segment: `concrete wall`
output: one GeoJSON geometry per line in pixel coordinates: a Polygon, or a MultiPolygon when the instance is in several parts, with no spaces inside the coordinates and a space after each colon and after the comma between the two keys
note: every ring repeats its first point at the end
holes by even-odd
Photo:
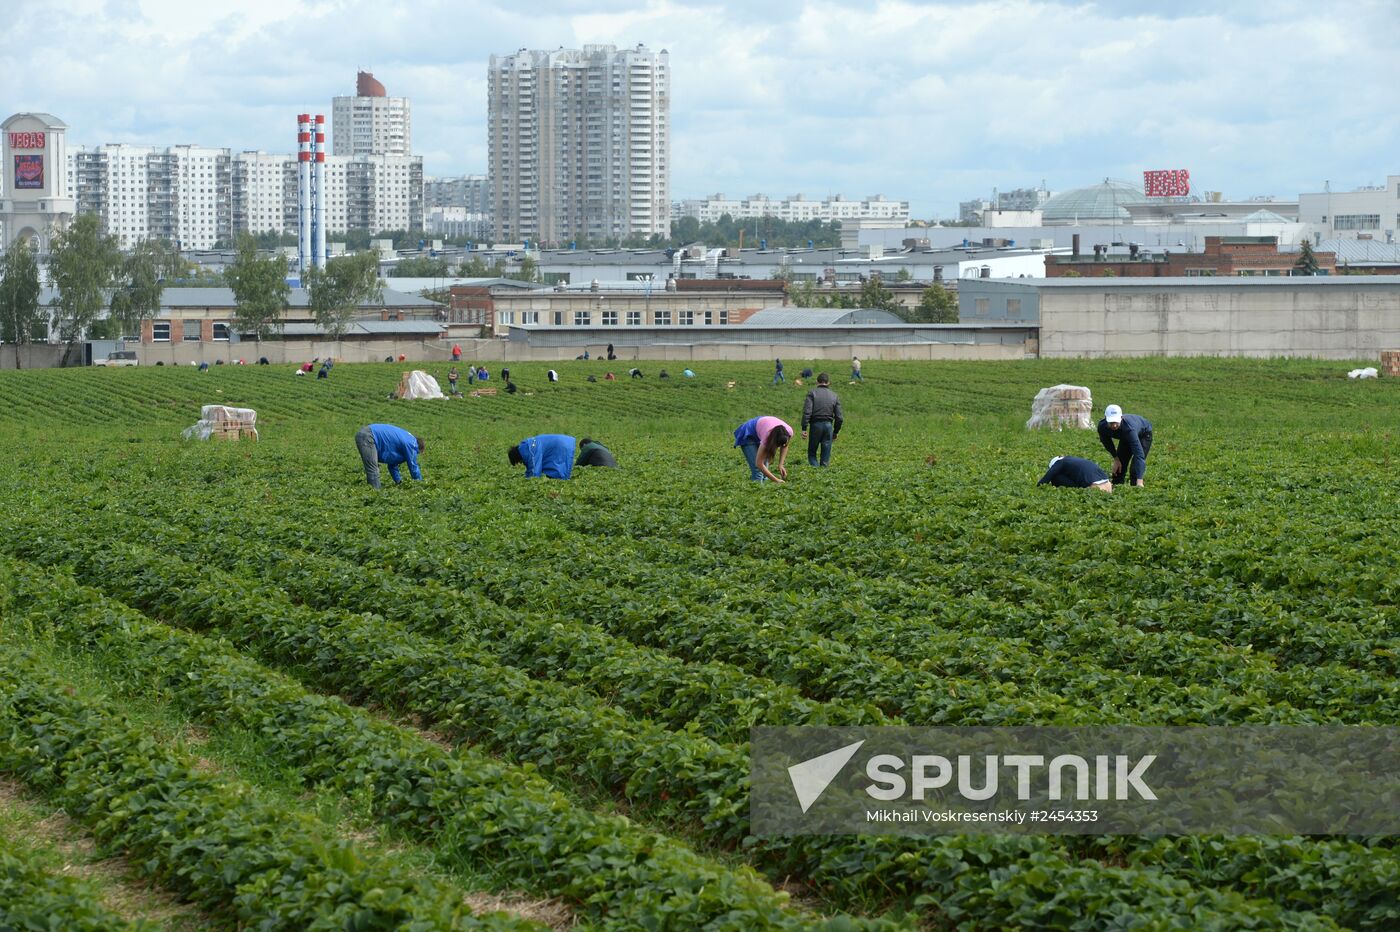
{"type": "Polygon", "coordinates": [[[1136,356],[1141,355],[1298,356],[1334,359],[1376,359],[1381,350],[1400,347],[1400,289],[1330,287],[1326,288],[1260,288],[1200,286],[1176,289],[1134,288],[1121,291],[1047,288],[1041,292],[1040,323],[1041,356],[1050,357],[1136,356]]]}
{"type": "MultiPolygon", "coordinates": [[[[0,345],[0,369],[14,369],[53,368],[60,364],[66,348],[63,344],[38,343],[40,344],[25,344],[19,347],[17,367],[16,347],[12,344],[0,345]]],[[[80,344],[73,349],[72,365],[82,365],[84,347],[80,344]]]]}
{"type": "MultiPolygon", "coordinates": [[[[638,360],[715,361],[771,361],[775,358],[794,359],[824,359],[849,362],[852,356],[858,356],[863,360],[1019,360],[1035,353],[1034,338],[1015,344],[952,344],[948,343],[812,345],[797,343],[695,344],[661,344],[645,346],[616,346],[617,359],[610,363],[598,357],[607,345],[589,343],[588,348],[600,371],[617,371],[622,364],[638,360]]],[[[506,347],[506,355],[473,354],[472,349],[463,341],[464,360],[474,362],[503,359],[514,361],[548,361],[573,360],[576,356],[575,348],[551,347],[533,347],[514,342],[497,341],[497,350],[506,347]]]]}
{"type": "MultiPolygon", "coordinates": [[[[450,360],[450,342],[409,339],[384,339],[363,341],[301,340],[245,342],[156,343],[152,344],[126,343],[126,349],[136,351],[141,365],[188,365],[192,363],[207,362],[213,365],[220,361],[232,363],[241,358],[251,365],[264,355],[273,364],[299,364],[315,358],[331,357],[342,362],[379,362],[390,356],[406,355],[408,361],[429,361],[450,360]]],[[[459,341],[465,350],[470,341],[459,341]]]]}

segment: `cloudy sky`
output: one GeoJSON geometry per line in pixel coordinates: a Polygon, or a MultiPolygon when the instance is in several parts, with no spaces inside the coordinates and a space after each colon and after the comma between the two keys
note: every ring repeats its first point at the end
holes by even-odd
{"type": "Polygon", "coordinates": [[[1195,187],[1241,198],[1376,185],[1400,170],[1400,1],[1340,0],[1046,2],[1042,0],[962,0],[955,2],[608,0],[508,3],[479,0],[50,0],[7,9],[0,46],[0,109],[49,111],[69,123],[69,143],[195,144],[283,152],[294,150],[296,112],[329,112],[332,96],[353,93],[356,69],[372,70],[392,94],[412,99],[414,147],[429,174],[485,173],[486,60],[518,50],[599,43],[669,49],[672,69],[673,192],[676,197],[753,194],[861,197],[877,193],[910,201],[915,217],[954,217],[960,200],[1042,182],[1059,191],[1110,177],[1140,182],[1144,168],[1188,168],[1195,187]]]}

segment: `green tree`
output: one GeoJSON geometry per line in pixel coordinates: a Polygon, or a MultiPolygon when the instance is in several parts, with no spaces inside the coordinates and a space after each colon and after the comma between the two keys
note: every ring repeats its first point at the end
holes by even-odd
{"type": "Polygon", "coordinates": [[[45,315],[39,303],[40,287],[37,260],[23,237],[15,240],[0,258],[0,338],[14,345],[16,368],[22,368],[20,346],[32,341],[36,328],[44,321],[45,315]]]}
{"type": "Polygon", "coordinates": [[[499,262],[492,265],[487,265],[483,258],[477,255],[473,255],[463,262],[458,271],[459,275],[463,277],[480,278],[496,278],[503,277],[503,272],[499,262]]]}
{"type": "Polygon", "coordinates": [[[162,241],[143,240],[121,260],[110,302],[110,325],[120,333],[138,333],[141,321],[155,318],[160,310],[164,283],[167,277],[173,277],[183,263],[172,247],[162,241]]]}
{"type": "Polygon", "coordinates": [[[896,276],[896,281],[902,283],[911,281],[913,277],[912,274],[907,267],[900,267],[896,276]]]}
{"type": "Polygon", "coordinates": [[[259,248],[271,250],[281,246],[298,246],[298,237],[294,234],[288,234],[272,231],[265,231],[255,235],[255,239],[259,248]]]}
{"type": "MultiPolygon", "coordinates": [[[[669,245],[678,246],[701,242],[713,245],[737,245],[741,228],[745,233],[745,247],[758,247],[765,239],[769,248],[804,248],[811,242],[814,247],[827,248],[840,246],[840,221],[785,221],[770,217],[751,218],[740,221],[726,213],[716,221],[701,222],[692,217],[679,218],[672,223],[669,245]]],[[[662,238],[654,236],[639,241],[627,240],[623,245],[650,246],[668,245],[662,238]]]]}
{"type": "Polygon", "coordinates": [[[514,272],[506,272],[503,277],[515,280],[530,282],[537,282],[539,278],[539,262],[532,257],[526,256],[521,259],[519,270],[514,272]]]}
{"type": "Polygon", "coordinates": [[[1301,243],[1301,253],[1294,265],[1294,275],[1314,276],[1319,273],[1320,267],[1310,243],[1305,238],[1301,243]]]}
{"type": "Polygon", "coordinates": [[[378,253],[363,252],[328,260],[324,269],[311,267],[304,275],[309,294],[309,304],[317,322],[334,338],[339,338],[344,332],[362,304],[382,302],[382,287],[378,275],[378,253]]]}
{"type": "Polygon", "coordinates": [[[83,214],[76,217],[67,228],[54,237],[49,263],[50,274],[57,293],[52,303],[54,307],[54,323],[67,347],[61,365],[67,365],[76,344],[100,317],[106,306],[108,294],[116,283],[123,259],[115,237],[102,233],[99,218],[94,214],[83,214]]]}
{"type": "Polygon", "coordinates": [[[420,256],[400,260],[390,271],[390,277],[446,278],[452,274],[447,260],[434,258],[426,256],[420,256]]]}
{"type": "Polygon", "coordinates": [[[902,305],[896,297],[883,283],[879,274],[873,274],[861,285],[856,306],[863,309],[880,309],[898,313],[904,310],[902,305]]]}
{"type": "Polygon", "coordinates": [[[959,321],[958,303],[955,294],[941,284],[934,284],[922,291],[919,303],[906,319],[918,323],[955,323],[959,321]]]}
{"type": "Polygon", "coordinates": [[[244,234],[239,237],[236,260],[225,270],[224,277],[233,291],[236,304],[234,318],[235,328],[242,333],[254,333],[260,341],[280,326],[290,293],[286,278],[287,264],[278,254],[265,258],[259,257],[257,241],[251,236],[244,234]]]}

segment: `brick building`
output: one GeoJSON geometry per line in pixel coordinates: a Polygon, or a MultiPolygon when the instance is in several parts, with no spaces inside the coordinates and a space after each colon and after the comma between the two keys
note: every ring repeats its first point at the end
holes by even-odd
{"type": "MultiPolygon", "coordinates": [[[[1287,276],[1292,274],[1300,253],[1279,251],[1277,237],[1236,237],[1206,236],[1203,252],[1148,254],[1130,246],[1128,253],[1111,253],[1107,247],[1096,247],[1094,254],[1046,255],[1046,278],[1079,277],[1128,277],[1133,278],[1247,276],[1287,276]]],[[[1314,252],[1320,275],[1336,275],[1336,253],[1314,252]]]]}
{"type": "Polygon", "coordinates": [[[769,280],[673,280],[674,288],[568,287],[520,289],[497,282],[480,285],[460,285],[451,287],[449,321],[484,325],[486,335],[504,335],[511,326],[646,327],[682,327],[700,325],[736,325],[763,308],[788,305],[785,282],[769,280]]]}

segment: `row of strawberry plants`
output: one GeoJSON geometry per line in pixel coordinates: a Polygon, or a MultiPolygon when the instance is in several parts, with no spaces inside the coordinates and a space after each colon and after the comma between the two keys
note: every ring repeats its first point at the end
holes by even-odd
{"type": "MultiPolygon", "coordinates": [[[[1386,876],[1395,869],[1397,862],[1389,857],[1377,857],[1378,851],[1350,842],[1302,843],[1296,841],[1265,839],[1231,839],[1222,857],[1235,867],[1231,871],[1211,865],[1204,868],[1212,876],[1229,876],[1242,885],[1256,889],[1268,886],[1270,894],[1292,904],[1311,908],[1319,902],[1316,891],[1336,886],[1336,896],[1321,901],[1353,921],[1365,925],[1385,910],[1384,903],[1390,898],[1384,886],[1377,887],[1370,881],[1386,876]],[[1296,895],[1288,883],[1266,882],[1258,878],[1284,877],[1303,873],[1300,884],[1313,892],[1307,896],[1296,895]],[[1323,860],[1329,865],[1327,874],[1319,874],[1314,868],[1323,860]]],[[[1190,876],[1199,862],[1182,856],[1168,858],[1153,840],[1134,840],[1109,844],[1112,849],[1134,851],[1138,846],[1156,852],[1156,863],[1171,864],[1174,871],[1190,876]]],[[[1074,845],[1085,848],[1086,857],[1105,857],[1101,847],[1074,845]]],[[[1172,850],[1190,851],[1196,840],[1188,839],[1175,844],[1172,850]]],[[[459,600],[479,605],[479,598],[471,594],[459,594],[459,600]]],[[[345,587],[355,588],[355,579],[341,576],[345,587]]],[[[388,597],[394,590],[386,588],[379,593],[388,597]]],[[[1212,839],[1210,845],[1217,849],[1221,842],[1212,839]]],[[[266,532],[269,525],[260,521],[260,527],[266,532]]],[[[301,561],[303,552],[298,551],[296,559],[301,561]]]]}
{"type": "Polygon", "coordinates": [[[633,715],[650,718],[671,728],[687,727],[723,743],[743,743],[754,725],[828,725],[899,724],[872,706],[848,702],[818,702],[803,698],[795,688],[764,680],[718,662],[687,663],[657,649],[638,646],[589,624],[521,610],[506,610],[477,593],[463,593],[432,580],[413,582],[378,568],[296,548],[284,549],[266,541],[305,541],[295,526],[274,526],[270,520],[260,520],[258,540],[215,529],[213,520],[204,519],[199,533],[175,528],[164,521],[142,523],[146,543],[188,560],[216,565],[235,575],[266,579],[297,601],[317,608],[375,612],[415,633],[488,650],[507,665],[527,671],[532,675],[581,686],[633,715]]]}
{"type": "MultiPolygon", "coordinates": [[[[1113,706],[1126,709],[1155,698],[1168,701],[1182,679],[1198,673],[1192,690],[1216,708],[1226,707],[1219,720],[1288,720],[1299,715],[1289,707],[1317,709],[1357,721],[1374,720],[1390,687],[1382,668],[1394,658],[1382,639],[1337,652],[1353,658],[1360,651],[1374,654],[1377,667],[1370,672],[1332,663],[1321,669],[1288,665],[1282,671],[1266,656],[1189,633],[1164,620],[1159,630],[1142,630],[1136,624],[1111,625],[1118,612],[1092,613],[1082,602],[1083,592],[1113,592],[1113,586],[1067,587],[1081,594],[1072,601],[1061,593],[1059,606],[991,599],[984,593],[997,591],[992,579],[985,590],[964,590],[959,597],[945,596],[945,590],[905,583],[909,610],[903,613],[873,612],[865,606],[869,583],[832,572],[829,591],[802,593],[813,574],[755,560],[742,567],[743,586],[732,586],[732,576],[677,573],[668,560],[687,566],[701,565],[699,555],[654,542],[623,540],[589,560],[589,579],[626,586],[626,597],[664,595],[696,606],[723,606],[772,623],[794,624],[786,615],[801,611],[804,627],[855,646],[886,651],[907,662],[938,673],[1028,678],[1072,696],[1081,673],[1093,671],[1085,659],[1104,661],[1102,683],[1118,689],[1113,706]],[[1105,625],[1122,632],[1123,638],[1104,636],[1105,625]],[[757,567],[775,567],[768,579],[757,567]]],[[[552,530],[549,538],[522,545],[510,558],[553,569],[554,579],[518,578],[517,585],[568,592],[561,577],[564,555],[583,542],[552,530]]],[[[494,553],[475,554],[461,569],[466,573],[498,560],[494,553]]],[[[430,519],[419,529],[428,550],[435,548],[435,523],[430,519]]],[[[1305,625],[1293,624],[1293,637],[1306,638],[1305,625]]],[[[1091,703],[1101,698],[1097,686],[1082,698],[1091,703]]],[[[1189,607],[1180,601],[1168,613],[1189,607]]]]}
{"type": "MultiPolygon", "coordinates": [[[[940,621],[952,615],[968,621],[953,630],[929,630],[927,620],[881,616],[827,632],[831,617],[822,601],[805,604],[808,616],[828,621],[813,628],[870,651],[887,650],[924,672],[951,680],[950,689],[960,691],[957,679],[988,676],[1013,680],[1032,678],[1066,698],[1097,703],[1117,717],[1140,721],[1245,721],[1300,722],[1316,719],[1315,710],[1336,721],[1375,721],[1393,685],[1347,668],[1279,671],[1262,658],[1176,633],[1162,633],[1149,644],[1163,654],[1163,672],[1190,666],[1196,657],[1219,685],[1180,684],[1163,676],[1147,677],[1098,667],[1081,659],[1096,647],[1135,665],[1153,652],[1139,649],[1148,636],[1132,627],[1107,640],[1100,619],[1069,617],[1036,621],[1017,609],[1018,624],[1003,619],[1009,608],[978,597],[935,608],[940,621]],[[1054,648],[1032,646],[1023,640],[1037,630],[1058,642],[1054,648]],[[972,618],[999,619],[978,624],[979,634],[967,634],[972,618]]],[[[608,698],[634,712],[661,710],[670,724],[685,723],[698,713],[684,696],[724,695],[747,710],[752,707],[747,684],[714,680],[713,664],[689,664],[675,675],[676,690],[659,693],[676,661],[654,654],[644,658],[655,673],[641,688],[617,679],[598,655],[595,640],[589,638],[582,669],[549,645],[576,633],[556,614],[501,609],[480,593],[454,591],[430,577],[407,592],[391,583],[392,574],[340,561],[334,584],[310,571],[306,550],[297,550],[291,562],[302,569],[278,574],[279,585],[295,587],[294,596],[314,604],[378,610],[423,632],[444,631],[462,610],[471,611],[470,630],[481,634],[509,662],[540,675],[582,676],[587,682],[608,687],[608,698]]],[[[700,722],[706,733],[728,740],[743,740],[738,731],[754,723],[858,723],[844,706],[818,705],[822,718],[813,718],[810,709],[785,703],[770,711],[778,717],[733,716],[727,703],[700,722]],[[716,734],[713,723],[730,723],[732,731],[716,734]]],[[[300,520],[259,513],[257,519],[261,536],[291,543],[307,543],[300,520]]],[[[198,537],[204,558],[252,560],[258,547],[242,539],[236,549],[224,545],[226,537],[198,537]]],[[[427,534],[416,549],[441,558],[440,567],[464,564],[479,573],[484,559],[456,560],[427,534]]],[[[275,552],[258,558],[263,573],[283,560],[275,552]]],[[[562,594],[568,588],[555,576],[553,591],[562,594]]],[[[571,546],[565,541],[551,544],[556,553],[571,546]]],[[[218,522],[204,518],[205,529],[218,522]]],[[[549,579],[532,585],[550,587],[549,579]]]]}
{"type": "MultiPolygon", "coordinates": [[[[1219,646],[1223,635],[1253,644],[1255,652],[1275,646],[1281,666],[1338,662],[1391,675],[1397,670],[1396,635],[1373,610],[1369,619],[1348,620],[1338,617],[1332,605],[1294,604],[1246,587],[1226,585],[1187,565],[1149,572],[1137,568],[1139,554],[1106,555],[1100,542],[1038,541],[1035,530],[1018,532],[1020,550],[997,550],[960,521],[925,519],[915,541],[904,533],[873,530],[860,547],[841,548],[823,540],[821,551],[804,552],[802,543],[784,544],[784,561],[761,558],[752,542],[743,542],[735,554],[716,554],[712,545],[626,535],[604,553],[590,554],[590,571],[605,579],[625,572],[636,589],[644,593],[667,592],[701,604],[722,604],[741,611],[774,612],[776,594],[785,594],[834,630],[880,615],[882,634],[887,622],[933,615],[942,624],[942,608],[969,597],[1001,605],[1013,626],[1030,617],[1049,619],[1072,608],[1102,604],[1101,624],[1120,617],[1119,607],[1150,630],[1139,630],[1139,641],[1150,643],[1159,634],[1191,633],[1219,646]],[[1199,583],[1202,592],[1161,604],[1168,571],[1173,591],[1199,583]],[[707,570],[676,576],[676,566],[707,570]],[[812,573],[810,564],[820,561],[821,573],[812,573]],[[1222,631],[1221,616],[1231,619],[1222,631]]],[[[555,534],[590,536],[610,520],[623,528],[635,512],[628,510],[608,519],[568,513],[556,520],[555,534]]],[[[655,510],[653,502],[639,501],[636,512],[655,510]]],[[[1170,666],[1159,666],[1151,668],[1171,676],[1170,666]]],[[[910,631],[908,642],[918,644],[917,631],[910,631]]],[[[1210,555],[1194,553],[1197,565],[1210,555]]]]}
{"type": "MultiPolygon", "coordinates": [[[[1038,621],[985,623],[996,632],[972,637],[963,629],[929,632],[924,619],[908,620],[882,616],[832,632],[843,642],[875,652],[885,647],[925,675],[938,675],[950,692],[972,700],[979,694],[964,681],[982,677],[1034,682],[1066,699],[1124,720],[1161,722],[1310,721],[1320,715],[1340,721],[1377,720],[1390,685],[1346,668],[1278,671],[1265,660],[1243,651],[1215,649],[1176,632],[1164,632],[1151,640],[1162,655],[1162,673],[1188,665],[1192,657],[1210,657],[1200,664],[1214,667],[1206,682],[1181,685],[1163,676],[1148,678],[1100,668],[1084,661],[1084,654],[1096,647],[1134,664],[1153,653],[1125,651],[1125,641],[1137,647],[1148,637],[1130,627],[1121,638],[1103,638],[1101,619],[1070,617],[1038,621]],[[1038,647],[1020,640],[1037,630],[1060,643],[1054,648],[1038,647]],[[1240,659],[1227,667],[1223,656],[1240,659]]],[[[560,603],[564,618],[579,613],[569,594],[580,585],[556,569],[538,569],[527,575],[514,572],[522,554],[514,552],[498,585],[513,585],[516,616],[548,598],[560,603]],[[522,587],[534,598],[519,597],[522,587]]],[[[413,550],[429,580],[455,572],[464,588],[488,571],[494,557],[474,552],[470,560],[459,559],[426,527],[413,550]]],[[[262,534],[294,541],[307,541],[301,518],[294,513],[282,520],[263,510],[255,515],[262,534]]],[[[940,615],[997,618],[1006,608],[979,597],[939,606],[940,615]]],[[[565,540],[544,543],[526,554],[533,566],[555,567],[574,544],[565,540]]],[[[656,562],[650,559],[633,562],[628,583],[656,562]]],[[[376,542],[331,541],[337,549],[375,546],[376,542]]],[[[474,605],[488,600],[470,590],[458,598],[474,605]]],[[[396,553],[370,552],[373,560],[402,560],[396,553]]],[[[804,632],[790,626],[789,637],[799,637],[804,632]]],[[[820,601],[811,615],[823,617],[820,601]]],[[[336,598],[323,591],[322,600],[336,598]]]]}
{"type": "MultiPolygon", "coordinates": [[[[379,564],[413,578],[436,579],[465,592],[480,592],[511,610],[548,610],[564,617],[582,617],[620,636],[690,659],[718,659],[797,688],[813,698],[871,702],[912,723],[1101,722],[1107,717],[1132,721],[1305,721],[1310,717],[1289,706],[1289,700],[1300,695],[1299,684],[1260,665],[1253,673],[1270,691],[1217,682],[1180,685],[1166,677],[1141,677],[1097,666],[1069,647],[1053,649],[987,635],[979,643],[987,659],[981,668],[947,660],[979,644],[967,635],[923,633],[924,647],[904,650],[899,643],[915,640],[921,619],[902,620],[881,616],[819,635],[792,618],[766,618],[696,602],[662,586],[666,571],[657,571],[655,587],[637,587],[640,565],[632,563],[612,578],[593,564],[584,580],[564,568],[575,544],[567,540],[542,543],[525,552],[485,553],[449,563],[447,550],[426,531],[409,554],[381,538],[332,532],[320,535],[325,544],[350,558],[379,564]],[[529,573],[518,572],[521,561],[533,567],[529,573]]],[[[1359,716],[1385,692],[1384,686],[1366,682],[1372,703],[1326,704],[1359,716]]],[[[1083,620],[1088,638],[1099,628],[1093,620],[1083,620]]],[[[784,601],[788,612],[804,612],[805,605],[784,601]]],[[[1354,703],[1368,693],[1357,690],[1346,695],[1354,703]]]]}
{"type": "Polygon", "coordinates": [[[112,912],[92,885],[76,877],[46,869],[6,851],[0,851],[0,929],[22,932],[138,932],[152,928],[149,924],[130,921],[112,912]]]}
{"type": "Polygon", "coordinates": [[[463,747],[453,752],[335,700],[316,695],[216,641],[162,624],[66,576],[3,558],[0,578],[18,609],[19,624],[100,660],[124,691],[147,697],[171,697],[189,714],[212,727],[235,727],[261,735],[280,763],[296,768],[306,784],[369,793],[376,817],[411,836],[437,844],[448,854],[543,893],[567,898],[581,915],[618,928],[661,928],[688,925],[738,929],[795,926],[815,922],[787,909],[785,899],[748,870],[722,867],[667,838],[639,829],[624,818],[591,815],[527,770],[505,766],[463,747]]]}
{"type": "Polygon", "coordinates": [[[591,579],[564,578],[566,573],[538,566],[525,573],[508,557],[451,561],[449,554],[421,538],[409,552],[391,541],[358,531],[318,528],[319,545],[354,561],[380,566],[414,579],[437,577],[449,585],[490,598],[509,611],[561,613],[570,618],[582,618],[632,642],[671,653],[691,662],[713,660],[729,663],[753,675],[799,689],[804,696],[823,702],[870,703],[892,716],[921,723],[1036,721],[1071,722],[1088,714],[1053,693],[1028,684],[1001,683],[968,677],[936,680],[889,657],[857,649],[831,638],[815,637],[799,629],[764,624],[730,613],[703,611],[662,597],[645,604],[618,604],[625,582],[614,587],[591,579]]]}
{"type": "MultiPolygon", "coordinates": [[[[1276,908],[1246,901],[1237,894],[1194,889],[1190,883],[1156,874],[1066,862],[1052,838],[938,838],[924,843],[895,839],[862,839],[837,844],[818,838],[754,845],[751,852],[771,871],[808,877],[816,887],[843,887],[846,896],[870,896],[872,885],[902,899],[922,896],[947,914],[975,903],[979,909],[1000,912],[1015,904],[1017,909],[1032,910],[1040,897],[1056,897],[1067,884],[1089,891],[1078,908],[1113,910],[1120,897],[1136,897],[1152,903],[1155,910],[1182,909],[1188,900],[1206,917],[1218,909],[1251,911],[1276,908]],[[982,868],[1011,878],[1003,885],[986,889],[968,867],[980,862],[982,868]]],[[[103,564],[100,554],[65,549],[65,543],[48,537],[34,540],[37,555],[74,561],[78,568],[107,581],[117,572],[126,574],[118,587],[134,591],[137,603],[184,619],[211,613],[229,617],[218,628],[241,643],[248,643],[249,633],[238,629],[243,624],[282,631],[314,628],[317,623],[304,614],[299,624],[271,608],[267,599],[253,603],[222,595],[237,579],[219,580],[213,588],[178,591],[194,570],[168,557],[143,556],[136,549],[105,549],[111,559],[103,564]],[[262,622],[241,623],[237,619],[246,615],[262,622]],[[84,570],[86,560],[98,560],[84,570]]],[[[287,661],[362,670],[382,666],[380,645],[393,643],[394,653],[418,670],[437,666],[430,657],[410,653],[380,623],[374,645],[348,655],[324,638],[287,657],[287,661]]],[[[435,705],[415,707],[454,731],[472,728],[451,713],[461,711],[461,688],[450,677],[433,681],[441,698],[435,705]]],[[[578,751],[561,737],[550,745],[557,758],[540,762],[547,769],[558,766],[558,758],[578,751]]],[[[392,703],[396,693],[419,687],[400,677],[395,687],[373,697],[392,703]]],[[[748,774],[731,770],[724,792],[742,792],[748,774]]],[[[742,833],[745,812],[732,812],[735,827],[742,833]]],[[[714,820],[710,826],[722,837],[729,829],[714,820]]],[[[580,729],[573,739],[588,744],[589,738],[580,729]]]]}
{"type": "Polygon", "coordinates": [[[439,889],[357,852],[344,840],[321,838],[319,825],[293,811],[251,798],[247,788],[198,771],[191,763],[157,745],[144,730],[105,710],[103,701],[79,695],[46,669],[40,657],[0,646],[0,766],[62,807],[90,830],[101,844],[121,849],[161,883],[210,912],[227,911],[243,923],[270,929],[315,928],[397,929],[403,927],[525,929],[531,925],[504,917],[473,918],[448,890],[439,889]]]}
{"type": "MultiPolygon", "coordinates": [[[[1395,595],[1359,548],[1332,560],[1318,553],[1324,546],[1280,555],[1240,549],[1236,537],[1223,546],[1205,546],[1198,536],[1186,543],[1168,523],[1150,542],[1066,536],[1059,524],[1027,521],[1011,535],[980,533],[963,518],[949,522],[936,512],[908,526],[849,529],[836,521],[834,533],[849,535],[850,546],[824,539],[820,553],[797,540],[790,558],[799,566],[817,558],[833,576],[832,587],[847,591],[854,582],[864,591],[883,588],[872,605],[896,615],[916,613],[927,604],[930,586],[956,597],[991,592],[1046,609],[1089,600],[1131,605],[1142,620],[1170,630],[1188,630],[1208,638],[1246,639],[1258,650],[1273,650],[1282,666],[1335,661],[1392,674],[1397,670],[1395,633],[1374,610],[1374,602],[1391,603],[1395,595]],[[1333,594],[1347,577],[1372,581],[1364,591],[1373,601],[1333,594]],[[1193,592],[1167,606],[1160,605],[1163,592],[1193,592]]],[[[714,550],[715,540],[687,544],[704,530],[693,530],[658,547],[682,564],[714,550]]],[[[778,581],[777,588],[807,595],[826,579],[797,573],[778,581]]],[[[754,569],[749,541],[730,540],[736,572],[754,569]]],[[[611,520],[580,514],[569,519],[580,530],[611,520]]],[[[1294,546],[1317,531],[1300,527],[1288,529],[1294,546]]],[[[747,592],[731,588],[726,592],[741,603],[747,592]]],[[[610,519],[623,525],[633,516],[626,512],[610,519]]],[[[751,598],[764,595],[760,585],[751,598]]]]}

